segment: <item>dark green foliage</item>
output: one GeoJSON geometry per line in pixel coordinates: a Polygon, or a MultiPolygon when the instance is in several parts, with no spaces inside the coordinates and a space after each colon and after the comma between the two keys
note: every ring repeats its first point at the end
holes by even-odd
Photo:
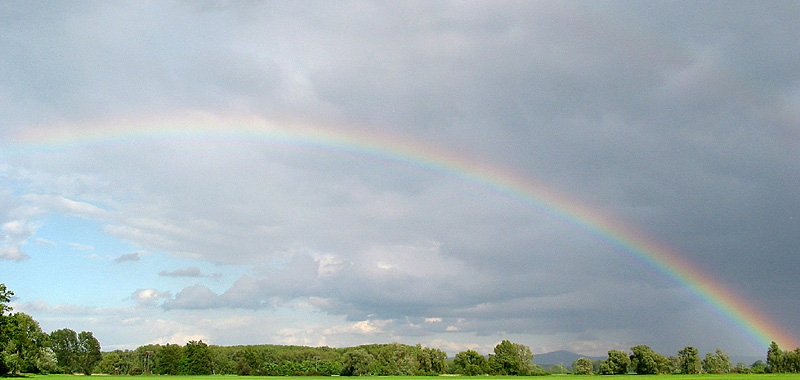
{"type": "Polygon", "coordinates": [[[751,369],[747,367],[746,363],[742,362],[738,362],[733,369],[733,372],[736,373],[747,374],[752,373],[751,369]]]}
{"type": "Polygon", "coordinates": [[[715,353],[716,354],[707,353],[705,358],[701,364],[704,373],[719,374],[725,374],[731,372],[732,368],[728,355],[724,353],[718,348],[715,353]]]}
{"type": "Polygon", "coordinates": [[[76,355],[78,366],[84,375],[91,375],[93,369],[96,364],[102,360],[101,348],[99,341],[95,338],[91,332],[84,331],[78,334],[78,342],[76,355]]]}
{"type": "Polygon", "coordinates": [[[572,363],[572,369],[573,373],[580,375],[588,375],[594,373],[593,363],[591,359],[585,358],[579,358],[572,363]]]}
{"type": "Polygon", "coordinates": [[[767,356],[767,370],[772,373],[782,373],[787,372],[787,369],[785,357],[785,353],[783,352],[775,341],[772,341],[768,349],[767,356]]]}
{"type": "Polygon", "coordinates": [[[50,337],[51,348],[56,355],[57,361],[57,371],[60,373],[72,373],[77,371],[77,358],[76,356],[78,344],[77,333],[70,329],[65,328],[51,332],[50,337]]]}
{"type": "Polygon", "coordinates": [[[25,313],[15,313],[8,316],[2,316],[3,322],[2,349],[2,355],[6,372],[40,373],[54,371],[56,363],[54,356],[49,348],[49,336],[42,332],[38,322],[25,313]]]}
{"type": "Polygon", "coordinates": [[[680,374],[695,374],[700,373],[700,361],[698,351],[697,349],[691,346],[687,346],[683,349],[678,351],[678,356],[680,363],[680,374]]]}
{"type": "Polygon", "coordinates": [[[11,297],[15,295],[12,291],[8,290],[5,284],[0,283],[0,316],[4,316],[7,311],[11,311],[13,309],[7,305],[11,302],[11,297]]]}
{"type": "MultiPolygon", "coordinates": [[[[773,341],[768,349],[767,356],[767,361],[765,370],[772,373],[788,373],[786,372],[796,373],[800,372],[800,347],[795,349],[794,351],[785,351],[781,350],[777,343],[773,341]]],[[[755,371],[755,362],[753,367],[755,371]]]]}
{"type": "Polygon", "coordinates": [[[487,373],[487,361],[485,357],[477,352],[472,350],[469,350],[461,352],[455,355],[454,364],[456,373],[471,376],[482,375],[487,373]]]}
{"type": "Polygon", "coordinates": [[[237,352],[233,355],[234,367],[234,373],[241,376],[246,375],[255,375],[259,367],[261,362],[258,357],[253,348],[247,347],[237,352]]]}
{"type": "Polygon", "coordinates": [[[117,352],[111,352],[111,353],[104,355],[102,360],[98,365],[101,372],[106,374],[117,375],[121,374],[121,369],[124,363],[120,356],[117,352]]]}
{"type": "Polygon", "coordinates": [[[438,375],[444,373],[446,369],[445,361],[447,356],[445,352],[439,349],[424,347],[424,348],[418,343],[415,348],[417,359],[418,367],[415,372],[415,374],[431,375],[438,375]]]}
{"type": "Polygon", "coordinates": [[[623,374],[627,373],[630,363],[630,359],[625,351],[615,350],[610,350],[608,353],[608,357],[601,365],[598,373],[602,375],[610,375],[623,374]]]}
{"type": "Polygon", "coordinates": [[[182,375],[207,375],[212,374],[212,356],[207,344],[201,341],[189,341],[183,349],[183,354],[178,369],[178,373],[182,375]]]}
{"type": "Polygon", "coordinates": [[[670,356],[666,358],[667,365],[667,369],[666,373],[671,374],[679,374],[680,372],[680,360],[677,356],[673,355],[670,355],[670,356]]]}
{"type": "Polygon", "coordinates": [[[504,340],[494,348],[494,354],[490,356],[488,364],[491,374],[500,375],[529,375],[533,370],[533,355],[528,347],[523,345],[511,342],[507,340],[504,340]]]}
{"type": "Polygon", "coordinates": [[[414,375],[419,367],[417,360],[416,350],[412,347],[395,343],[384,346],[380,348],[373,354],[377,360],[377,372],[383,375],[414,375]]]}
{"type": "Polygon", "coordinates": [[[786,367],[788,372],[796,373],[800,372],[800,346],[793,351],[788,351],[785,353],[786,367]]]}
{"type": "Polygon", "coordinates": [[[169,375],[175,375],[179,373],[179,369],[183,353],[181,346],[174,344],[166,344],[168,345],[161,346],[157,349],[155,354],[156,356],[155,361],[154,372],[158,374],[169,375]]]}
{"type": "Polygon", "coordinates": [[[751,364],[750,370],[751,368],[751,373],[761,374],[762,373],[766,373],[767,371],[767,365],[762,360],[758,360],[751,364]]]}
{"type": "Polygon", "coordinates": [[[633,371],[638,374],[660,374],[669,373],[670,361],[662,355],[655,352],[647,345],[638,345],[631,348],[630,363],[633,371]]]}
{"type": "Polygon", "coordinates": [[[376,373],[377,359],[365,349],[359,348],[346,353],[344,357],[343,375],[354,376],[372,375],[376,373]]]}

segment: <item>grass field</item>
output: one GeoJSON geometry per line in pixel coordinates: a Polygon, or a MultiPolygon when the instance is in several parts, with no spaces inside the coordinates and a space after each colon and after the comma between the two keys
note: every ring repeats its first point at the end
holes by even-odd
{"type": "MultiPolygon", "coordinates": [[[[708,375],[617,375],[611,376],[589,375],[552,375],[548,377],[567,377],[583,379],[595,377],[599,380],[613,380],[623,378],[630,380],[723,380],[727,379],[756,380],[800,380],[800,374],[742,374],[708,375]]],[[[231,379],[248,380],[275,379],[275,377],[250,376],[220,375],[218,376],[96,376],[94,377],[125,378],[132,380],[221,380],[231,379]]],[[[23,377],[17,377],[17,379],[48,380],[76,380],[84,376],[74,375],[27,375],[23,377]]],[[[543,377],[487,376],[478,376],[474,377],[458,376],[464,378],[487,380],[497,379],[512,380],[531,380],[542,379],[543,377]]],[[[393,380],[423,380],[427,377],[403,376],[365,376],[361,377],[353,377],[353,379],[366,380],[382,378],[389,378],[393,380]]],[[[297,376],[296,380],[331,380],[331,377],[307,377],[297,376]]]]}

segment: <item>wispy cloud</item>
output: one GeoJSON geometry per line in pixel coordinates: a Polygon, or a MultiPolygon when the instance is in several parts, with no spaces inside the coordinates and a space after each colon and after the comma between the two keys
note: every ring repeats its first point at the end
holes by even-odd
{"type": "Polygon", "coordinates": [[[140,260],[142,256],[142,252],[134,252],[130,253],[124,254],[112,260],[116,263],[121,263],[138,261],[140,260]]]}
{"type": "Polygon", "coordinates": [[[31,257],[21,251],[19,246],[15,245],[2,245],[0,248],[0,260],[5,260],[20,261],[25,260],[31,257]]]}
{"type": "Polygon", "coordinates": [[[222,273],[212,273],[208,274],[204,273],[197,267],[192,266],[185,269],[178,269],[170,271],[164,270],[158,273],[159,276],[168,277],[176,277],[199,278],[203,277],[214,278],[219,278],[223,276],[222,273]]]}
{"type": "Polygon", "coordinates": [[[36,244],[41,245],[54,247],[58,245],[56,242],[47,239],[41,238],[36,238],[35,241],[36,244]]]}

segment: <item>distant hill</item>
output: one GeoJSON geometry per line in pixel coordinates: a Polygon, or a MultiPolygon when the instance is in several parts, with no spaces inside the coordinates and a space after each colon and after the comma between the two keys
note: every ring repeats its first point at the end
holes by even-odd
{"type": "Polygon", "coordinates": [[[561,364],[568,368],[572,367],[572,362],[581,358],[587,358],[591,360],[605,360],[606,356],[590,356],[582,355],[567,351],[562,350],[560,351],[549,352],[545,354],[533,354],[533,364],[537,364],[541,366],[545,366],[561,364]]]}
{"type": "Polygon", "coordinates": [[[759,360],[766,362],[766,355],[760,357],[758,356],[731,355],[730,358],[731,363],[735,366],[737,363],[741,362],[745,363],[749,367],[755,362],[759,360]]]}
{"type": "Polygon", "coordinates": [[[544,366],[549,365],[557,365],[561,364],[568,368],[571,367],[572,362],[582,357],[585,357],[591,360],[605,360],[606,356],[600,357],[595,357],[578,354],[563,350],[541,354],[534,354],[533,363],[544,366]]]}
{"type": "MultiPolygon", "coordinates": [[[[563,350],[541,354],[535,354],[533,362],[538,365],[545,366],[563,365],[567,368],[571,368],[571,364],[576,360],[582,357],[585,357],[591,360],[605,360],[606,356],[597,357],[582,355],[563,350]]],[[[750,356],[732,355],[730,358],[731,363],[735,365],[739,362],[745,363],[748,367],[758,360],[766,361],[765,357],[750,356]]]]}

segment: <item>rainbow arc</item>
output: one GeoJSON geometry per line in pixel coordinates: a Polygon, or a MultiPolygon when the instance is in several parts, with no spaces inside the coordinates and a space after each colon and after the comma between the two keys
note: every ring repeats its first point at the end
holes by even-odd
{"type": "Polygon", "coordinates": [[[798,341],[784,328],[780,326],[737,294],[731,287],[715,281],[672,249],[601,214],[548,189],[522,176],[407,139],[347,130],[304,125],[281,126],[260,118],[223,118],[206,115],[186,115],[176,118],[115,122],[93,125],[81,125],[77,133],[69,126],[50,128],[46,130],[34,129],[17,137],[13,142],[0,151],[13,154],[34,151],[53,151],[95,145],[118,145],[188,139],[219,140],[230,142],[258,142],[296,146],[309,146],[396,162],[452,177],[512,198],[557,217],[646,265],[687,288],[699,299],[750,336],[758,344],[766,348],[772,340],[784,347],[798,347],[798,341]]]}

